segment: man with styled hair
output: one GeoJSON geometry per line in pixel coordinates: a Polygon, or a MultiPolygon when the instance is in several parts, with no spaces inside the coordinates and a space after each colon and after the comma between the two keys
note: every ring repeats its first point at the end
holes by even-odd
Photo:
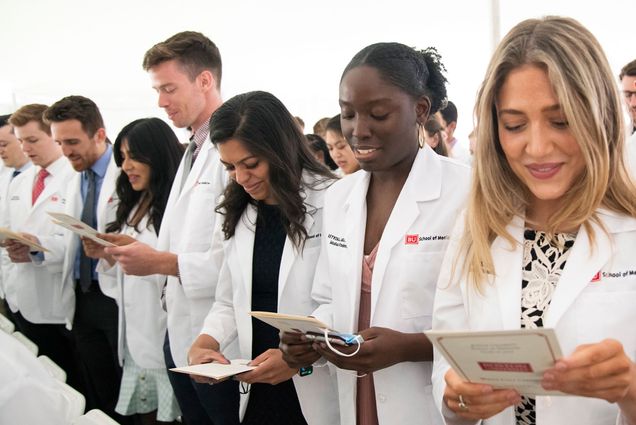
{"type": "Polygon", "coordinates": [[[632,134],[636,133],[636,59],[635,59],[624,66],[620,71],[619,78],[621,84],[621,88],[630,116],[632,127],[632,134]]]}
{"type": "MultiPolygon", "coordinates": [[[[115,408],[119,392],[122,370],[118,362],[118,324],[117,289],[110,280],[100,278],[95,269],[97,261],[87,256],[79,236],[69,231],[63,231],[61,236],[47,241],[49,252],[33,254],[34,261],[50,269],[61,268],[63,289],[74,302],[66,311],[66,323],[72,326],[86,385],[87,410],[99,408],[122,424],[128,423],[129,419],[116,413],[115,408]]],[[[65,213],[78,219],[101,232],[105,231],[106,225],[115,219],[117,204],[115,188],[119,171],[113,157],[112,147],[108,140],[102,116],[96,104],[86,97],[73,95],[57,101],[44,112],[44,120],[50,124],[53,139],[61,145],[62,152],[76,172],[67,185],[65,213]]]]}
{"type": "Polygon", "coordinates": [[[635,59],[624,66],[621,70],[619,76],[621,87],[621,91],[624,97],[628,110],[631,122],[631,130],[627,135],[626,158],[627,164],[632,175],[636,180],[636,59],[635,59]]]}
{"type": "MultiPolygon", "coordinates": [[[[216,215],[214,210],[224,190],[227,178],[218,153],[209,140],[209,121],[212,114],[222,103],[220,88],[222,63],[219,51],[215,44],[201,33],[185,30],[150,48],[145,54],[142,66],[149,74],[153,89],[158,93],[158,106],[164,109],[175,127],[188,129],[191,134],[190,143],[173,183],[161,226],[157,248],[137,242],[121,247],[107,248],[105,252],[115,255],[124,273],[143,276],[154,274],[166,274],[165,299],[168,316],[168,323],[164,351],[167,368],[188,365],[187,353],[193,341],[199,334],[205,318],[213,303],[220,266],[211,260],[211,244],[216,215]]],[[[212,386],[194,383],[187,375],[167,372],[185,420],[189,424],[238,424],[238,383],[232,380],[212,386]]],[[[234,349],[238,355],[237,343],[234,349]]]]}
{"type": "MultiPolygon", "coordinates": [[[[3,166],[0,170],[0,227],[8,227],[8,214],[6,210],[8,203],[8,192],[12,183],[17,176],[31,167],[31,163],[22,150],[20,142],[15,135],[13,126],[9,123],[10,115],[0,115],[0,156],[3,166]]],[[[2,311],[12,322],[16,322],[6,301],[5,288],[7,279],[5,277],[9,270],[13,266],[5,249],[0,249],[0,298],[3,300],[2,305],[2,311]]]]}
{"type": "MultiPolygon", "coordinates": [[[[53,140],[49,125],[44,122],[43,114],[48,105],[30,104],[22,107],[12,114],[9,120],[25,154],[30,158],[34,166],[17,176],[9,189],[5,220],[12,231],[19,232],[28,239],[38,241],[46,247],[49,240],[61,234],[61,228],[52,222],[47,212],[63,212],[65,208],[65,192],[74,172],[67,159],[63,157],[60,145],[53,140]]],[[[29,252],[36,251],[28,245],[11,239],[6,242],[7,252],[13,264],[7,274],[5,285],[6,299],[15,320],[17,329],[38,345],[39,353],[47,356],[66,371],[68,383],[80,391],[84,391],[79,367],[76,361],[75,345],[71,333],[66,327],[66,311],[73,308],[72,288],[63,287],[61,270],[35,265],[29,252]]]]}

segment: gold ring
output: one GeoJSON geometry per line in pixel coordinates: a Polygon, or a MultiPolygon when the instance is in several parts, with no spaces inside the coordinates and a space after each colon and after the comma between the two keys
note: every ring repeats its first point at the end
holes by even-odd
{"type": "Polygon", "coordinates": [[[458,407],[463,411],[468,411],[468,407],[464,400],[463,396],[460,394],[458,398],[459,398],[459,400],[458,407]]]}

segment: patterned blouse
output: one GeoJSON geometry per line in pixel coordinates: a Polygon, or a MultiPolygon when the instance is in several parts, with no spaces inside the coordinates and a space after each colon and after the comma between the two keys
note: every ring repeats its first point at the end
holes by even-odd
{"type": "MultiPolygon", "coordinates": [[[[543,327],[543,318],[548,309],[558,281],[569,255],[569,250],[573,245],[577,235],[569,233],[556,233],[551,239],[545,232],[526,229],[524,233],[524,247],[521,304],[521,328],[534,328],[543,327]]],[[[515,407],[516,425],[536,425],[535,397],[522,396],[520,404],[515,407]]]]}

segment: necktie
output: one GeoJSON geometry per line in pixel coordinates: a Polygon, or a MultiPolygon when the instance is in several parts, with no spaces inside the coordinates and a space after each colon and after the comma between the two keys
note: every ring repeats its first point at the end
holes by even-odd
{"type": "Polygon", "coordinates": [[[14,178],[20,174],[22,172],[19,170],[14,170],[12,174],[12,178],[14,178]]]}
{"type": "Polygon", "coordinates": [[[181,191],[190,172],[195,159],[194,153],[197,148],[197,146],[194,140],[192,140],[189,145],[185,153],[184,166],[184,170],[183,175],[181,181],[181,191]]]}
{"type": "MultiPolygon", "coordinates": [[[[81,221],[92,227],[96,227],[95,218],[96,178],[94,171],[91,169],[87,169],[86,173],[88,181],[87,191],[81,217],[81,221]]],[[[92,259],[86,256],[82,247],[80,254],[80,285],[83,292],[88,292],[92,281],[92,259]]]]}
{"type": "Polygon", "coordinates": [[[46,169],[42,168],[38,173],[35,183],[32,190],[32,205],[34,205],[39,196],[45,188],[45,182],[44,184],[45,178],[49,176],[49,172],[46,169]]]}

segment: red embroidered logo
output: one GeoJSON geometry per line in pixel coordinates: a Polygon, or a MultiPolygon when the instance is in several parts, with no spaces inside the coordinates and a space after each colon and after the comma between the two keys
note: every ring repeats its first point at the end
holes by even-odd
{"type": "Polygon", "coordinates": [[[51,199],[52,202],[56,202],[58,201],[58,197],[56,196],[52,196],[51,199]]]}
{"type": "Polygon", "coordinates": [[[405,235],[405,245],[417,245],[419,242],[419,236],[420,235],[416,234],[407,235],[409,234],[405,235]]]}
{"type": "Polygon", "coordinates": [[[113,198],[111,197],[110,197],[107,202],[108,203],[112,203],[113,202],[113,198]]]}
{"type": "Polygon", "coordinates": [[[595,283],[600,281],[601,279],[601,273],[600,271],[596,273],[591,280],[591,283],[595,283]]]}

